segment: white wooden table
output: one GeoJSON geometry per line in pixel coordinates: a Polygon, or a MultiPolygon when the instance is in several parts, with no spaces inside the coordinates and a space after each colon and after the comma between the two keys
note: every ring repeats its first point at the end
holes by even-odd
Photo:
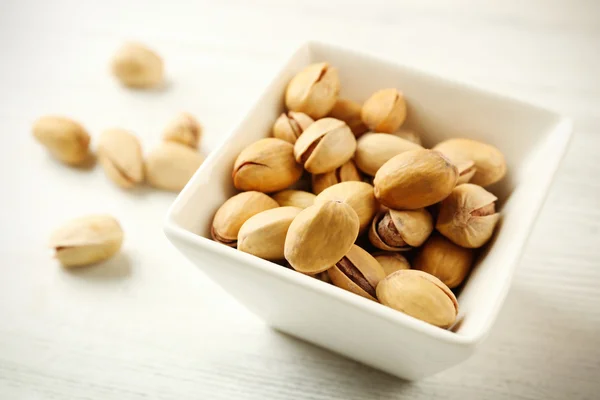
{"type": "Polygon", "coordinates": [[[376,399],[598,399],[600,377],[600,4],[593,0],[413,1],[322,1],[238,0],[165,2],[160,1],[4,0],[0,5],[0,399],[376,399]],[[572,116],[577,124],[575,137],[521,261],[511,291],[492,333],[473,358],[454,369],[417,383],[407,383],[268,329],[193,267],[168,244],[161,231],[162,217],[175,195],[143,189],[128,194],[108,182],[100,168],[89,171],[72,170],[53,161],[31,138],[30,125],[39,114],[63,113],[83,122],[93,135],[110,126],[129,128],[142,137],[146,150],[159,142],[162,127],[177,111],[188,110],[198,116],[205,127],[202,149],[207,153],[216,146],[292,49],[312,37],[389,56],[414,66],[530,100],[572,116]],[[104,267],[68,272],[56,265],[45,246],[49,231],[66,219],[91,212],[109,212],[121,219],[127,236],[122,254],[104,267]],[[124,91],[107,72],[110,55],[125,39],[139,39],[157,49],[166,60],[171,85],[166,91],[150,93],[124,91]]]}

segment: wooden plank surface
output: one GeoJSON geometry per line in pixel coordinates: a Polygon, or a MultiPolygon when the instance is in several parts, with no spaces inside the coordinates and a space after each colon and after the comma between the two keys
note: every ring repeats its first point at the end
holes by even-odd
{"type": "Polygon", "coordinates": [[[594,0],[474,1],[326,1],[228,0],[218,1],[60,1],[4,0],[0,6],[0,228],[0,398],[5,399],[367,399],[597,399],[600,386],[600,34],[600,4],[594,0]],[[268,329],[180,256],[161,234],[162,217],[175,195],[143,189],[127,194],[108,183],[101,170],[76,171],[57,164],[30,138],[30,124],[39,114],[62,113],[82,121],[94,135],[113,125],[130,129],[142,137],[146,150],[159,142],[162,128],[173,114],[184,109],[197,115],[205,127],[202,150],[208,152],[215,148],[287,56],[299,43],[312,37],[390,57],[413,66],[529,100],[574,117],[576,134],[520,263],[510,293],[490,337],[466,363],[418,383],[404,382],[268,329]],[[44,248],[49,231],[71,216],[100,211],[112,213],[122,220],[127,237],[123,253],[106,267],[67,272],[58,267],[44,248]],[[111,53],[126,39],[139,39],[157,49],[165,58],[171,84],[163,92],[133,93],[119,88],[107,71],[111,53]]]}

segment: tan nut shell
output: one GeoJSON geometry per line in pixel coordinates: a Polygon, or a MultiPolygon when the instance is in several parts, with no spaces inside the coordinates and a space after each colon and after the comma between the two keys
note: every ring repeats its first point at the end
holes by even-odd
{"type": "Polygon", "coordinates": [[[300,190],[284,190],[280,192],[276,193],[272,196],[275,201],[282,207],[287,206],[297,207],[303,209],[313,205],[316,197],[316,195],[312,193],[300,190]]]}
{"type": "Polygon", "coordinates": [[[384,271],[387,276],[399,270],[405,270],[411,268],[410,264],[404,256],[399,253],[395,252],[379,252],[372,255],[380,264],[384,271]]]}
{"type": "Polygon", "coordinates": [[[337,70],[326,63],[317,63],[309,65],[292,78],[286,89],[285,98],[286,107],[291,111],[303,112],[315,120],[326,116],[334,106],[336,102],[340,88],[340,83],[337,70]]]}
{"type": "Polygon", "coordinates": [[[242,225],[251,217],[263,211],[279,207],[278,203],[266,194],[255,191],[249,191],[240,193],[230,198],[221,205],[214,216],[211,228],[211,235],[215,241],[234,247],[236,246],[239,231],[242,225]]]}
{"type": "Polygon", "coordinates": [[[110,216],[106,215],[92,215],[71,220],[64,225],[53,232],[50,238],[50,247],[55,248],[55,256],[61,263],[64,267],[75,267],[87,265],[103,261],[111,257],[118,252],[121,247],[123,239],[123,232],[117,220],[110,216]]]}
{"type": "Polygon", "coordinates": [[[407,110],[405,101],[402,93],[393,88],[379,90],[363,103],[361,114],[362,120],[369,129],[378,132],[392,133],[398,129],[406,119],[407,110]]]}
{"type": "Polygon", "coordinates": [[[415,131],[407,129],[400,129],[400,130],[393,133],[393,135],[409,141],[418,145],[422,146],[422,141],[420,136],[415,131]]]}
{"type": "Polygon", "coordinates": [[[477,170],[473,161],[469,160],[459,161],[455,164],[457,168],[459,175],[457,182],[457,185],[468,183],[472,178],[475,174],[477,170]]]}
{"type": "Polygon", "coordinates": [[[291,224],[285,242],[285,257],[296,271],[308,274],[315,274],[326,270],[340,260],[348,251],[358,236],[359,228],[359,218],[351,206],[340,202],[329,201],[321,204],[316,204],[301,211],[291,224]]]}
{"type": "Polygon", "coordinates": [[[307,115],[303,113],[291,111],[287,113],[282,113],[275,122],[272,129],[274,137],[284,140],[292,144],[294,144],[299,136],[315,121],[307,115]]]}
{"type": "Polygon", "coordinates": [[[339,167],[352,158],[356,149],[356,140],[352,132],[347,125],[343,121],[332,118],[323,118],[311,124],[297,140],[294,146],[294,155],[298,163],[302,163],[307,171],[313,174],[321,174],[332,171],[339,167]]]}
{"type": "Polygon", "coordinates": [[[240,153],[235,162],[232,174],[234,186],[239,190],[247,191],[254,190],[269,193],[279,191],[285,189],[299,180],[303,172],[302,166],[295,161],[293,152],[294,148],[291,144],[283,140],[275,138],[266,138],[257,141],[248,146],[240,153]]]}
{"type": "Polygon", "coordinates": [[[453,163],[457,164],[461,161],[470,160],[474,162],[476,171],[470,182],[484,187],[492,184],[500,180],[505,176],[507,169],[505,158],[501,152],[494,146],[474,140],[462,138],[456,138],[444,141],[436,145],[434,149],[446,155],[453,163]]]}
{"type": "Polygon", "coordinates": [[[362,176],[351,159],[335,170],[322,174],[312,174],[312,189],[315,194],[320,194],[321,192],[329,187],[342,182],[351,181],[362,181],[362,176]]]}
{"type": "Polygon", "coordinates": [[[455,186],[458,178],[457,168],[438,152],[422,149],[406,151],[394,157],[387,162],[378,170],[374,179],[375,196],[382,204],[393,209],[416,209],[426,207],[436,203],[447,197],[455,186]]]}
{"type": "Polygon", "coordinates": [[[393,135],[382,133],[369,133],[362,136],[357,142],[357,146],[354,159],[359,169],[368,175],[375,176],[380,167],[392,158],[397,155],[410,150],[422,149],[421,146],[409,141],[393,135]]]}
{"type": "Polygon", "coordinates": [[[106,175],[115,183],[123,188],[130,188],[142,182],[144,178],[144,169],[142,151],[140,143],[137,137],[128,131],[121,129],[110,129],[103,132],[99,137],[97,150],[99,163],[103,168],[106,175]]]}
{"type": "Polygon", "coordinates": [[[174,141],[188,146],[195,149],[198,147],[202,131],[201,126],[195,117],[188,113],[183,112],[176,116],[166,127],[163,133],[163,139],[167,141],[174,141]]]}
{"type": "Polygon", "coordinates": [[[315,204],[320,204],[327,201],[341,201],[351,206],[357,214],[359,219],[360,227],[361,232],[365,231],[369,226],[373,218],[379,209],[379,204],[375,198],[372,185],[364,182],[349,181],[336,184],[322,191],[315,199],[315,204]]]}
{"type": "Polygon", "coordinates": [[[204,161],[204,157],[197,151],[187,146],[173,142],[164,142],[146,156],[145,165],[146,178],[148,183],[152,186],[161,189],[173,191],[180,191],[187,183],[204,161]]]}
{"type": "Polygon", "coordinates": [[[430,235],[433,230],[433,219],[428,211],[424,209],[410,210],[394,210],[390,209],[379,213],[372,221],[369,233],[369,241],[376,247],[382,250],[391,251],[404,251],[409,250],[413,247],[420,247],[430,235]],[[403,241],[408,245],[405,247],[396,247],[390,246],[383,241],[377,230],[377,226],[384,215],[388,212],[395,227],[403,241]]]}
{"type": "Polygon", "coordinates": [[[454,322],[458,313],[458,303],[455,296],[448,287],[435,277],[422,271],[414,270],[401,270],[391,274],[381,281],[377,288],[377,295],[380,302],[385,305],[436,326],[444,328],[450,327],[454,322]]]}
{"type": "Polygon", "coordinates": [[[238,234],[237,249],[267,260],[279,260],[284,258],[284,247],[286,235],[290,224],[302,209],[295,207],[278,207],[261,212],[249,218],[241,227],[238,234]]]}
{"type": "Polygon", "coordinates": [[[338,99],[333,108],[329,114],[330,117],[344,121],[349,127],[357,138],[369,130],[368,129],[361,120],[361,113],[362,105],[351,100],[338,98],[338,99]]]}
{"type": "Polygon", "coordinates": [[[159,55],[142,44],[136,43],[127,43],[118,50],[113,59],[112,64],[112,72],[123,85],[133,88],[146,88],[158,86],[163,82],[163,62],[159,55]]]}
{"type": "MultiPolygon", "coordinates": [[[[380,281],[386,277],[385,272],[377,260],[369,253],[357,245],[353,245],[344,257],[348,259],[353,266],[360,272],[373,288],[376,288],[380,281]]],[[[336,264],[327,271],[332,283],[336,286],[376,302],[377,300],[349,278],[346,274],[339,269],[336,264]]]]}
{"type": "Polygon", "coordinates": [[[463,247],[470,248],[477,248],[483,246],[491,237],[495,227],[500,217],[500,213],[495,213],[488,215],[479,216],[471,214],[476,210],[494,203],[498,198],[480,186],[473,184],[464,184],[456,187],[448,197],[442,201],[438,218],[436,225],[437,230],[453,242],[463,247]]]}
{"type": "Polygon", "coordinates": [[[453,243],[441,235],[434,235],[429,238],[415,258],[414,264],[414,268],[428,273],[438,278],[451,289],[459,286],[464,280],[470,271],[473,263],[474,254],[472,249],[464,248],[453,243]]]}
{"type": "Polygon", "coordinates": [[[46,147],[55,158],[65,163],[72,165],[78,165],[83,163],[88,159],[90,138],[84,127],[75,121],[65,117],[55,116],[44,116],[35,121],[32,130],[33,134],[37,141],[46,147]]]}

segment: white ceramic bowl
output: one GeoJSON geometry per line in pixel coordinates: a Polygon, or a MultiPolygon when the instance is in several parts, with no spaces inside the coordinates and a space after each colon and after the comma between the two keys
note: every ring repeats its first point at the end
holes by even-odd
{"type": "Polygon", "coordinates": [[[165,232],[174,245],[210,277],[250,310],[276,329],[394,375],[411,380],[422,378],[458,364],[468,358],[488,333],[505,298],[515,266],[570,138],[571,124],[569,120],[544,109],[359,53],[311,41],[297,50],[220,147],[210,155],[172,205],[165,222],[165,232]],[[404,127],[413,128],[422,135],[426,147],[451,137],[467,137],[494,144],[505,154],[508,165],[508,176],[489,189],[498,196],[502,218],[493,241],[479,260],[458,298],[460,306],[459,322],[451,331],[438,328],[379,304],[320,281],[217,243],[210,239],[209,229],[214,213],[224,201],[235,193],[231,177],[233,163],[240,151],[252,142],[270,135],[272,124],[283,109],[283,95],[287,82],[307,64],[326,60],[339,69],[342,91],[341,96],[362,102],[377,89],[395,87],[404,92],[408,105],[408,119],[404,127]]]}

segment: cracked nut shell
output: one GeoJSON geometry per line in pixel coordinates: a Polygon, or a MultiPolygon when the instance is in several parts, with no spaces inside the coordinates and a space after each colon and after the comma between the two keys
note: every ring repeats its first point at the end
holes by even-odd
{"type": "Polygon", "coordinates": [[[275,122],[272,129],[273,135],[276,138],[284,140],[294,145],[298,137],[315,121],[305,113],[289,111],[291,112],[281,114],[275,122]]]}
{"type": "Polygon", "coordinates": [[[452,291],[437,278],[422,271],[414,270],[401,270],[391,274],[381,281],[377,287],[376,293],[381,303],[394,309],[421,320],[442,328],[449,328],[454,322],[458,313],[458,302],[452,291]]]}
{"type": "Polygon", "coordinates": [[[325,116],[331,111],[336,102],[340,88],[340,83],[337,70],[326,63],[316,63],[308,66],[294,76],[287,86],[285,96],[285,102],[287,109],[291,111],[302,112],[316,120],[325,116]]]}
{"type": "Polygon", "coordinates": [[[266,194],[255,191],[249,191],[240,193],[226,200],[219,208],[215,214],[211,227],[211,235],[214,240],[220,243],[233,247],[237,246],[238,233],[242,225],[251,217],[263,211],[273,209],[279,207],[278,203],[266,194]]]}
{"type": "Polygon", "coordinates": [[[315,174],[311,175],[312,185],[312,189],[315,194],[320,194],[321,192],[329,187],[342,182],[351,181],[362,181],[362,177],[355,164],[351,159],[333,171],[322,174],[315,174]]]}
{"type": "Polygon", "coordinates": [[[433,220],[429,212],[425,209],[409,210],[402,210],[402,211],[390,209],[379,213],[372,221],[369,233],[369,240],[377,248],[388,251],[407,251],[415,247],[421,246],[429,236],[433,230],[433,220]]]}
{"type": "Polygon", "coordinates": [[[202,131],[201,126],[195,117],[188,113],[184,112],[175,117],[166,127],[163,133],[163,139],[167,141],[174,141],[188,146],[194,149],[198,147],[202,131]]]}
{"type": "Polygon", "coordinates": [[[130,188],[142,182],[144,178],[144,166],[141,145],[137,137],[128,131],[121,129],[110,129],[103,132],[98,139],[98,146],[97,150],[99,163],[103,168],[106,176],[122,188],[130,188]]]}
{"type": "Polygon", "coordinates": [[[248,146],[240,153],[235,162],[232,174],[234,186],[239,190],[246,191],[253,190],[268,193],[279,191],[285,189],[299,180],[303,172],[302,166],[295,161],[294,156],[294,146],[286,141],[275,138],[266,138],[257,141],[248,146]]]}
{"type": "Polygon", "coordinates": [[[347,124],[357,138],[369,130],[368,129],[361,120],[361,113],[362,105],[351,100],[338,98],[338,99],[328,116],[344,121],[347,124]]]}
{"type": "Polygon", "coordinates": [[[285,242],[285,258],[295,270],[307,274],[315,274],[327,270],[342,258],[348,251],[357,238],[359,230],[359,220],[357,214],[350,205],[335,201],[327,201],[320,204],[316,204],[301,211],[291,224],[285,242]]]}
{"type": "Polygon", "coordinates": [[[406,118],[407,110],[405,101],[401,92],[393,88],[378,90],[368,99],[364,102],[361,112],[361,118],[365,125],[371,130],[376,132],[393,133],[402,125],[406,118]]]}
{"type": "Polygon", "coordinates": [[[446,199],[442,200],[436,225],[437,230],[457,245],[468,248],[477,248],[482,246],[490,240],[500,216],[495,210],[495,202],[498,198],[480,186],[468,183],[457,186],[446,199]]]}
{"type": "Polygon", "coordinates": [[[352,246],[345,256],[329,269],[327,271],[332,283],[336,286],[371,300],[377,301],[376,294],[376,288],[380,281],[386,277],[385,272],[377,260],[371,255],[363,249],[356,245],[352,246]]]}
{"type": "Polygon", "coordinates": [[[441,154],[435,151],[422,149],[408,151],[400,154],[387,161],[377,172],[374,179],[375,197],[384,205],[393,209],[415,209],[427,207],[440,201],[447,197],[455,186],[458,178],[458,169],[441,154]]]}

